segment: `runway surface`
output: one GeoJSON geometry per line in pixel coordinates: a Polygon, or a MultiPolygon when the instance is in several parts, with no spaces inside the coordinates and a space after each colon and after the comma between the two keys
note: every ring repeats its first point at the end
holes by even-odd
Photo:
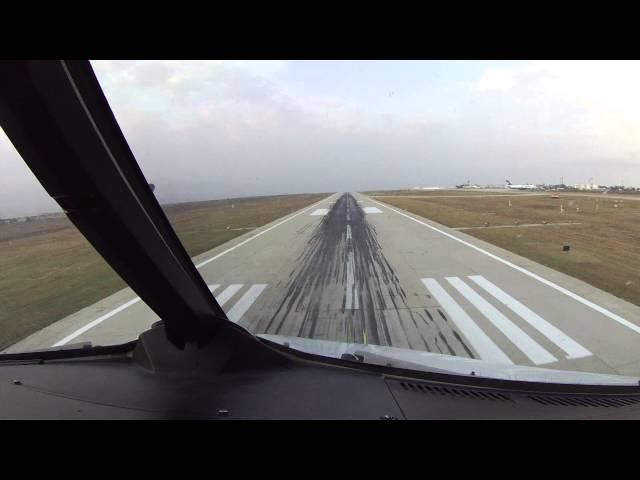
{"type": "MultiPolygon", "coordinates": [[[[319,203],[250,232],[193,259],[208,285],[230,319],[253,332],[400,347],[503,363],[592,372],[640,375],[640,308],[572,278],[474,238],[360,194],[336,193],[319,203]]],[[[6,351],[20,351],[90,341],[96,346],[133,340],[159,318],[127,288],[28,337],[6,351]]]]}

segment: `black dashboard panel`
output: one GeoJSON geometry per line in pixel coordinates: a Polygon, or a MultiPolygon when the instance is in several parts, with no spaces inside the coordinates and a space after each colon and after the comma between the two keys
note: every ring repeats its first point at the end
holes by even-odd
{"type": "Polygon", "coordinates": [[[401,418],[401,413],[381,376],[376,373],[355,372],[349,368],[295,361],[262,345],[241,333],[233,331],[221,341],[234,348],[224,348],[220,344],[198,351],[180,351],[168,342],[163,328],[155,328],[144,333],[133,351],[113,355],[40,361],[6,361],[0,364],[0,418],[53,418],[57,419],[96,418],[247,419],[358,419],[401,418]]]}
{"type": "Polygon", "coordinates": [[[640,395],[632,395],[616,394],[612,395],[594,394],[553,393],[534,391],[517,391],[447,383],[424,382],[409,378],[387,377],[386,382],[407,419],[545,419],[640,418],[640,395]]]}
{"type": "Polygon", "coordinates": [[[531,384],[418,372],[397,371],[392,368],[318,357],[263,343],[231,325],[216,343],[203,349],[179,350],[167,341],[164,328],[158,327],[143,333],[137,343],[130,343],[130,351],[73,358],[43,358],[24,359],[24,355],[5,355],[0,364],[0,418],[5,419],[298,419],[521,419],[640,418],[640,387],[581,387],[544,384],[531,384]]]}
{"type": "Polygon", "coordinates": [[[0,395],[3,400],[0,410],[0,418],[9,419],[52,418],[57,419],[155,419],[357,419],[402,418],[402,414],[381,377],[374,374],[355,374],[345,369],[314,367],[275,369],[267,371],[249,371],[218,376],[159,374],[146,371],[131,360],[113,359],[113,360],[69,362],[39,365],[0,366],[0,395]]]}

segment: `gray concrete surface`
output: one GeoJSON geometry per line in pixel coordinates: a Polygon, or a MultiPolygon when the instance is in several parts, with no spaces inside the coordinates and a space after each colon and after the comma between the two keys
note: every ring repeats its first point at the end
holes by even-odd
{"type": "MultiPolygon", "coordinates": [[[[640,308],[573,278],[449,228],[408,213],[361,194],[334,194],[321,202],[248,233],[193,259],[230,318],[254,333],[274,334],[407,348],[518,365],[589,372],[640,375],[640,308]]],[[[88,341],[98,346],[132,340],[159,318],[127,288],[40,331],[11,347],[6,351],[20,351],[88,341]]]]}

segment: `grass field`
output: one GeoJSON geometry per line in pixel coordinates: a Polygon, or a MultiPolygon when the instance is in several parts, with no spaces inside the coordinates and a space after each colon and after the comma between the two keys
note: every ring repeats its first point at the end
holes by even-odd
{"type": "MultiPolygon", "coordinates": [[[[0,339],[0,350],[38,330],[125,287],[124,283],[69,221],[66,217],[44,219],[18,224],[0,225],[0,339]]],[[[325,194],[308,194],[210,201],[164,206],[165,211],[190,256],[198,255],[249,231],[320,200],[326,196],[325,194]]]]}
{"type": "Polygon", "coordinates": [[[640,202],[631,198],[625,199],[614,198],[603,195],[578,195],[562,194],[556,200],[545,194],[536,196],[524,195],[506,197],[450,198],[441,198],[437,195],[426,195],[422,198],[379,198],[387,203],[450,227],[459,228],[468,234],[572,276],[640,306],[640,202]],[[569,252],[562,252],[563,244],[571,247],[569,252]],[[466,230],[467,227],[480,227],[466,230]]]}

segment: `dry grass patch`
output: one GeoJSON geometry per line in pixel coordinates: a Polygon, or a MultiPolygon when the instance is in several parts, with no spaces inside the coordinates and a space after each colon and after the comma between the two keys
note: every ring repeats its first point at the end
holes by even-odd
{"type": "Polygon", "coordinates": [[[467,230],[466,233],[577,278],[635,304],[640,306],[640,202],[632,199],[622,200],[604,196],[562,195],[556,200],[549,195],[533,196],[523,196],[514,197],[454,198],[385,198],[387,203],[450,227],[475,227],[507,225],[513,228],[486,228],[467,230]],[[538,227],[519,227],[523,224],[544,224],[538,227]],[[571,249],[568,253],[562,251],[562,245],[570,245],[571,249]],[[571,222],[575,225],[552,225],[571,222]]]}

